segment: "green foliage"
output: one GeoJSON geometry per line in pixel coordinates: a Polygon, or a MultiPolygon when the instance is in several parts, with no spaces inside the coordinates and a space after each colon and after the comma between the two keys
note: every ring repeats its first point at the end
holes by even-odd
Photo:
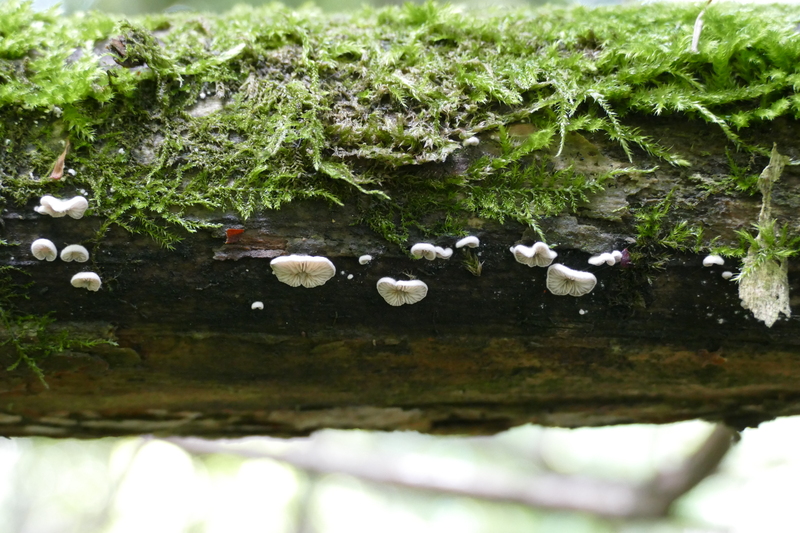
{"type": "MultiPolygon", "coordinates": [[[[279,208],[288,202],[315,198],[342,205],[359,196],[365,222],[392,242],[402,243],[412,227],[430,233],[454,233],[466,213],[536,226],[539,217],[574,210],[616,175],[586,176],[569,169],[548,172],[547,159],[562,149],[570,132],[604,133],[632,158],[640,150],[675,165],[686,165],[685,158],[629,125],[629,116],[645,114],[675,115],[715,124],[734,144],[741,145],[740,130],[781,117],[799,117],[800,45],[792,27],[800,12],[791,6],[708,6],[698,54],[689,51],[696,6],[664,5],[501,11],[480,17],[431,2],[364,11],[352,16],[327,16],[312,8],[294,11],[276,4],[256,9],[241,6],[219,17],[175,12],[120,23],[101,13],[61,17],[54,11],[35,13],[28,4],[13,0],[0,4],[0,132],[8,150],[0,160],[0,194],[21,203],[40,193],[55,193],[65,184],[36,180],[48,171],[67,135],[74,146],[67,163],[78,172],[68,183],[90,191],[91,213],[105,218],[101,233],[114,224],[171,246],[183,232],[210,226],[194,214],[199,209],[234,209],[244,220],[258,210],[279,208]],[[462,149],[461,140],[474,136],[499,147],[499,155],[475,161],[462,177],[420,176],[420,165],[443,162],[462,149]],[[518,122],[535,125],[535,132],[518,143],[510,137],[507,127],[518,122]],[[118,64],[102,66],[101,55],[112,57],[118,64]]],[[[697,231],[679,224],[661,236],[642,219],[643,229],[670,247],[689,246],[697,231]]],[[[717,186],[723,191],[753,192],[750,174],[731,161],[731,175],[717,186]]]]}
{"type": "Polygon", "coordinates": [[[636,221],[637,243],[638,247],[653,246],[664,247],[681,251],[692,251],[697,252],[703,248],[703,231],[701,227],[691,225],[685,220],[681,220],[668,228],[664,227],[674,206],[674,195],[675,191],[673,188],[664,198],[654,205],[648,208],[639,209],[634,215],[636,221]]]}

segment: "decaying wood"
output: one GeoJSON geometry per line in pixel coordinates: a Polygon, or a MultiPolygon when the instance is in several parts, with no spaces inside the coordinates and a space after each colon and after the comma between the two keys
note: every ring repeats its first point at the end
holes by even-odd
{"type": "MultiPolygon", "coordinates": [[[[96,293],[70,287],[69,277],[86,266],[34,260],[27,248],[32,240],[45,235],[61,246],[93,237],[102,221],[89,216],[81,220],[55,219],[34,213],[33,205],[6,205],[4,238],[22,243],[1,259],[26,271],[34,284],[22,309],[32,313],[53,313],[58,325],[116,340],[119,346],[100,346],[84,353],[62,353],[42,362],[49,390],[24,369],[0,374],[0,433],[7,435],[93,436],[147,433],[217,436],[305,434],[322,427],[417,430],[440,433],[490,433],[527,422],[566,426],[673,421],[698,417],[744,426],[775,417],[800,413],[800,326],[795,318],[779,320],[770,330],[740,307],[736,284],[720,276],[737,265],[704,269],[700,255],[672,253],[664,269],[639,276],[645,265],[588,267],[589,254],[633,245],[633,221],[618,208],[644,204],[676,187],[677,197],[698,202],[689,219],[726,240],[758,218],[760,197],[704,196],[688,175],[710,176],[724,171],[726,140],[709,126],[652,119],[641,125],[691,160],[690,170],[668,167],[624,180],[597,196],[577,214],[542,220],[542,227],[559,254],[558,262],[595,273],[599,283],[592,293],[580,298],[554,296],[545,289],[545,270],[515,263],[508,246],[535,241],[533,232],[515,223],[499,224],[472,219],[467,231],[481,238],[482,275],[478,278],[463,268],[461,251],[446,261],[415,260],[356,222],[355,208],[300,201],[275,212],[261,212],[244,222],[227,213],[197,213],[198,217],[221,223],[220,230],[190,234],[170,252],[144,238],[113,229],[92,252],[92,267],[103,275],[104,288],[96,293]],[[337,276],[319,288],[285,286],[270,273],[270,258],[292,253],[327,256],[336,266],[337,276]],[[428,296],[417,304],[391,308],[374,287],[381,277],[405,278],[408,273],[429,284],[428,296]],[[226,228],[245,228],[237,242],[226,244],[226,228]],[[365,266],[357,262],[363,253],[376,258],[365,266]],[[264,310],[251,310],[251,302],[263,301],[264,310]]],[[[557,164],[627,165],[619,149],[605,139],[589,137],[571,142],[557,164]]],[[[783,221],[796,210],[798,174],[789,166],[773,194],[773,214],[783,221]]],[[[793,160],[798,124],[778,121],[766,133],[793,160]]],[[[439,170],[458,173],[463,158],[477,157],[489,142],[455,155],[439,170]]],[[[790,261],[791,294],[797,294],[796,264],[790,261]]],[[[648,169],[655,163],[638,154],[637,166],[648,169]]],[[[1,363],[9,365],[15,356],[6,350],[1,363]]],[[[456,238],[435,241],[452,247],[456,238]]]]}

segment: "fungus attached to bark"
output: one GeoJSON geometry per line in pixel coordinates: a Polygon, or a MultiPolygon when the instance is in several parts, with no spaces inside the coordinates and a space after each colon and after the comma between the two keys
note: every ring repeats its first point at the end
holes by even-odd
{"type": "Polygon", "coordinates": [[[733,277],[733,273],[730,271],[725,271],[721,274],[723,278],[727,280],[732,278],[733,277]]]}
{"type": "Polygon", "coordinates": [[[73,244],[74,245],[69,245],[62,249],[60,256],[62,261],[69,262],[75,261],[82,263],[88,261],[89,257],[89,253],[87,249],[81,245],[73,244]]]}
{"type": "Polygon", "coordinates": [[[543,242],[536,242],[533,246],[529,247],[522,245],[517,245],[510,248],[510,250],[518,262],[526,265],[532,267],[536,266],[543,267],[550,265],[557,255],[557,252],[553,251],[543,242]]]}
{"type": "Polygon", "coordinates": [[[278,280],[293,287],[303,286],[307,288],[317,287],[323,284],[335,275],[335,268],[332,262],[324,257],[301,255],[291,255],[274,258],[270,265],[278,280]]]}
{"type": "Polygon", "coordinates": [[[435,249],[435,253],[437,258],[448,260],[453,254],[453,250],[450,248],[444,248],[436,246],[435,249]]]}
{"type": "Polygon", "coordinates": [[[72,218],[77,219],[82,218],[88,207],[88,202],[83,196],[77,196],[67,200],[61,200],[49,195],[45,195],[40,200],[40,205],[34,208],[36,212],[58,218],[68,215],[72,218]]]}
{"type": "Polygon", "coordinates": [[[472,248],[478,247],[480,244],[479,238],[474,236],[470,236],[460,239],[454,246],[459,249],[465,246],[472,248]]]}
{"type": "Polygon", "coordinates": [[[410,251],[413,256],[417,258],[424,258],[428,260],[433,260],[437,257],[436,248],[435,246],[429,243],[417,243],[411,247],[410,251]]]}
{"type": "Polygon", "coordinates": [[[31,252],[36,259],[41,260],[54,261],[58,255],[57,250],[53,242],[47,239],[36,239],[31,245],[31,252]]]}
{"type": "Polygon", "coordinates": [[[595,276],[589,272],[577,271],[569,268],[561,264],[553,264],[548,269],[546,285],[552,294],[557,295],[569,295],[577,297],[587,294],[595,287],[597,281],[595,276]]]}
{"type": "Polygon", "coordinates": [[[254,301],[251,305],[251,309],[254,310],[262,310],[264,309],[264,305],[263,302],[259,301],[254,301]]]}
{"type": "Polygon", "coordinates": [[[599,266],[604,263],[608,265],[615,265],[617,261],[614,256],[610,253],[603,253],[598,255],[590,257],[588,261],[591,264],[595,266],[599,266]]]}
{"type": "Polygon", "coordinates": [[[400,306],[406,304],[413,304],[419,302],[426,296],[428,289],[427,285],[423,282],[419,280],[402,280],[398,281],[389,277],[383,277],[377,283],[377,290],[387,303],[393,306],[400,306]]]}
{"type": "Polygon", "coordinates": [[[709,255],[703,259],[703,266],[708,267],[715,265],[724,265],[724,259],[718,255],[709,255]]]}
{"type": "Polygon", "coordinates": [[[368,264],[373,258],[372,256],[367,254],[368,255],[364,255],[360,256],[358,260],[359,264],[364,265],[368,264]]]}
{"type": "Polygon", "coordinates": [[[72,286],[79,288],[84,288],[91,291],[98,291],[101,287],[102,283],[100,278],[95,272],[80,272],[72,277],[71,282],[72,286]]]}

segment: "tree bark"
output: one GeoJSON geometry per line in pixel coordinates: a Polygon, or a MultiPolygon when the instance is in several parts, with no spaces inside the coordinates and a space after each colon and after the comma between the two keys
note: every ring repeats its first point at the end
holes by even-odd
{"type": "MultiPolygon", "coordinates": [[[[33,211],[39,199],[20,205],[8,199],[3,214],[4,238],[21,246],[1,249],[2,264],[17,267],[30,276],[14,278],[33,283],[19,309],[33,315],[53,314],[55,328],[115,341],[117,345],[62,352],[39,361],[48,387],[24,367],[0,374],[0,434],[84,437],[149,433],[210,436],[301,435],[326,427],[487,434],[525,423],[566,426],[669,422],[692,418],[719,420],[740,428],[776,417],[800,413],[800,325],[794,316],[768,328],[740,306],[736,283],[720,276],[723,270],[737,271],[736,259],[721,267],[703,268],[701,254],[657,248],[666,255],[660,270],[651,265],[656,243],[634,265],[590,267],[588,256],[617,249],[644,250],[635,215],[660,203],[671,191],[679,207],[664,217],[665,228],[683,220],[730,244],[758,218],[761,197],[702,189],[707,180],[729,173],[730,141],[717,126],[686,117],[630,116],[626,121],[688,160],[691,166],[677,168],[637,150],[631,163],[619,145],[602,134],[571,133],[559,156],[549,150],[549,166],[599,172],[623,168],[657,169],[649,173],[628,173],[573,211],[541,219],[541,228],[558,253],[557,262],[596,274],[598,285],[586,297],[554,296],[545,287],[547,269],[523,266],[508,252],[512,245],[539,240],[531,227],[471,217],[463,230],[480,238],[481,276],[466,270],[461,249],[450,260],[413,260],[403,248],[387,242],[362,224],[357,202],[338,206],[320,201],[295,201],[275,211],[260,211],[244,221],[233,212],[197,211],[194,219],[221,225],[216,230],[197,230],[168,251],[150,239],[112,227],[92,251],[91,269],[102,273],[103,287],[98,293],[72,288],[68,279],[81,268],[72,263],[36,261],[27,249],[34,239],[46,236],[61,246],[93,237],[105,221],[98,215],[77,220],[49,218],[33,211]],[[335,264],[336,276],[317,288],[290,287],[273,276],[268,261],[286,254],[325,256],[335,264]],[[413,276],[429,285],[426,299],[412,305],[390,307],[375,290],[378,278],[413,276]],[[244,228],[237,242],[225,244],[228,228],[244,228]],[[365,253],[375,258],[364,266],[357,259],[365,253]],[[254,301],[263,301],[263,310],[250,309],[254,301]]],[[[499,142],[487,133],[477,145],[457,149],[442,163],[408,164],[404,172],[457,177],[482,156],[496,156],[499,142]]],[[[746,130],[743,140],[756,144],[768,140],[795,161],[800,125],[792,119],[780,119],[746,130]]],[[[790,165],[773,192],[772,215],[795,225],[800,178],[790,165]]],[[[18,355],[6,344],[0,360],[7,368],[18,355]]],[[[789,263],[790,289],[797,293],[796,263],[789,263]]],[[[437,236],[433,244],[453,247],[456,236],[437,236]]],[[[756,174],[768,163],[760,154],[750,161],[756,174]]],[[[745,166],[747,155],[732,155],[745,166]]],[[[409,246],[426,236],[413,234],[409,246]]]]}

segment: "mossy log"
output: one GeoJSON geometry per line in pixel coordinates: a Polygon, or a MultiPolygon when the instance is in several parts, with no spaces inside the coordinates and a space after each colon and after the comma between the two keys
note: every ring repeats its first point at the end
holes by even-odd
{"type": "MultiPolygon", "coordinates": [[[[722,278],[723,271],[738,272],[763,204],[757,183],[773,145],[792,162],[800,159],[793,81],[798,45],[790,23],[800,10],[770,13],[714,6],[698,54],[687,50],[698,9],[670,6],[505,14],[481,21],[429,4],[366,14],[350,19],[272,9],[217,17],[177,15],[119,24],[99,15],[65,21],[12,3],[0,9],[0,30],[24,23],[31,41],[3,55],[10,82],[0,96],[5,151],[0,161],[3,183],[3,339],[0,363],[19,366],[0,375],[0,433],[7,435],[96,436],[147,433],[206,435],[297,435],[328,427],[487,434],[528,422],[565,426],[667,422],[698,417],[742,426],[800,412],[800,323],[788,316],[768,327],[741,306],[736,281],[722,278]],[[545,239],[558,254],[556,262],[595,274],[598,285],[585,297],[555,296],[546,288],[547,269],[519,264],[508,248],[545,239]],[[290,287],[273,276],[269,261],[288,254],[323,256],[334,262],[336,275],[319,288],[290,287]],[[86,265],[35,260],[28,247],[37,238],[86,245],[92,257],[86,265]],[[412,305],[389,306],[375,290],[378,279],[422,279],[429,287],[426,298],[412,305]],[[90,209],[79,221],[34,212],[42,194],[88,197],[90,209]],[[451,247],[466,234],[480,237],[480,248],[433,261],[412,258],[407,250],[416,241],[451,247]],[[69,286],[78,271],[99,272],[104,284],[97,293],[69,286]],[[620,265],[590,266],[590,255],[624,249],[631,259],[620,265]],[[659,48],[640,35],[641,56],[632,55],[621,32],[641,28],[659,48]],[[55,56],[67,67],[44,76],[35,63],[55,56]],[[60,180],[49,178],[68,137],[71,145],[60,180]],[[488,75],[453,73],[470,55],[488,75]],[[725,266],[702,267],[709,250],[727,254],[725,266]],[[647,114],[645,100],[664,97],[664,108],[647,114]],[[627,87],[620,88],[622,57],[629,57],[627,87]],[[535,47],[542,62],[535,65],[520,43],[535,47]],[[511,32],[502,50],[496,50],[509,25],[529,33],[511,32]],[[393,58],[392,83],[378,65],[393,58]],[[427,86],[437,68],[441,95],[427,86]],[[42,25],[56,44],[43,42],[42,25]],[[430,130],[421,117],[439,120],[430,130]],[[88,82],[77,85],[75,68],[88,82]]],[[[796,251],[800,176],[790,163],[771,192],[770,215],[787,233],[761,245],[766,261],[786,262],[796,251]]],[[[797,294],[796,263],[788,262],[790,294],[797,294]]]]}

